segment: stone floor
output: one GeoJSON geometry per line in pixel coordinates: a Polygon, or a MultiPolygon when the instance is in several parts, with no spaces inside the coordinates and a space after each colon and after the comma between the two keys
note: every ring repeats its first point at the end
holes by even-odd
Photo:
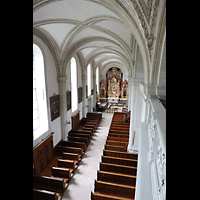
{"type": "Polygon", "coordinates": [[[85,153],[77,169],[73,178],[72,179],[68,188],[65,192],[63,196],[62,200],[90,200],[91,198],[91,191],[95,192],[94,191],[94,184],[95,180],[97,177],[97,170],[99,170],[99,164],[101,161],[101,156],[103,153],[103,149],[106,142],[107,137],[110,125],[112,120],[113,114],[114,113],[109,113],[103,112],[102,115],[102,119],[96,132],[85,153]]]}

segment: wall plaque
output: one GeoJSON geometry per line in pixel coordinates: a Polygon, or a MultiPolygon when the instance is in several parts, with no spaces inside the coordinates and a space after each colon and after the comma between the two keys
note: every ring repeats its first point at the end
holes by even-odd
{"type": "Polygon", "coordinates": [[[78,90],[78,103],[82,102],[82,87],[79,87],[78,90]]]}
{"type": "Polygon", "coordinates": [[[67,111],[71,109],[71,91],[67,91],[66,93],[67,105],[67,111]]]}
{"type": "Polygon", "coordinates": [[[52,121],[60,116],[59,101],[59,95],[57,95],[54,93],[55,94],[51,97],[50,98],[50,103],[51,117],[51,121],[52,121]]]}

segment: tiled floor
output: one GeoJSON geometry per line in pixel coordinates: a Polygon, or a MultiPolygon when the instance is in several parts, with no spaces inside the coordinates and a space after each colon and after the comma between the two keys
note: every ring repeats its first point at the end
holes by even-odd
{"type": "Polygon", "coordinates": [[[103,154],[103,150],[107,137],[111,121],[112,121],[113,113],[109,113],[103,112],[102,115],[102,119],[96,132],[95,135],[89,145],[77,169],[73,178],[72,179],[68,188],[65,192],[62,199],[65,200],[90,200],[91,198],[91,191],[95,192],[94,191],[94,181],[97,177],[97,170],[99,170],[99,164],[101,160],[101,155],[103,154]]]}

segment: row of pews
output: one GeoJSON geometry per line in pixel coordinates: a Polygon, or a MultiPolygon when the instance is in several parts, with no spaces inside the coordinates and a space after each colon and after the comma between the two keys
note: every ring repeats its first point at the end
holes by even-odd
{"type": "Polygon", "coordinates": [[[138,155],[134,153],[128,153],[127,148],[129,140],[129,134],[130,122],[121,122],[121,118],[125,113],[115,112],[112,120],[107,138],[100,165],[100,169],[97,173],[97,180],[95,180],[94,191],[95,192],[91,192],[91,200],[134,200],[136,183],[137,161],[138,155]]]}
{"type": "Polygon", "coordinates": [[[62,199],[63,194],[68,187],[81,160],[102,118],[102,113],[87,113],[87,117],[82,120],[79,120],[79,116],[74,116],[75,121],[72,121],[73,126],[72,130],[68,134],[68,141],[61,140],[53,149],[53,133],[44,140],[33,149],[33,200],[46,200],[44,199],[52,200],[58,200],[62,199]]]}

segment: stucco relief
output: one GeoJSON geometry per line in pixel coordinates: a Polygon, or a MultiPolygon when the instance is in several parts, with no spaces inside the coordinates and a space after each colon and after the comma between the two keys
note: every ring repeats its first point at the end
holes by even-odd
{"type": "Polygon", "coordinates": [[[156,161],[158,174],[159,184],[158,190],[159,200],[163,200],[165,199],[166,187],[166,157],[163,151],[162,147],[160,143],[160,138],[158,138],[158,142],[157,153],[156,161]]]}
{"type": "Polygon", "coordinates": [[[154,34],[155,34],[155,28],[157,17],[158,8],[160,0],[155,0],[155,2],[153,5],[153,0],[148,0],[146,5],[145,0],[126,0],[126,3],[122,0],[117,0],[118,4],[120,1],[123,5],[124,4],[123,7],[129,11],[131,15],[132,14],[134,13],[131,13],[132,8],[131,4],[132,4],[135,10],[140,21],[142,27],[144,31],[144,34],[147,40],[147,44],[149,52],[150,58],[151,60],[151,56],[155,39],[156,38],[154,34]],[[125,3],[127,7],[124,6],[125,5],[125,3]]]}

